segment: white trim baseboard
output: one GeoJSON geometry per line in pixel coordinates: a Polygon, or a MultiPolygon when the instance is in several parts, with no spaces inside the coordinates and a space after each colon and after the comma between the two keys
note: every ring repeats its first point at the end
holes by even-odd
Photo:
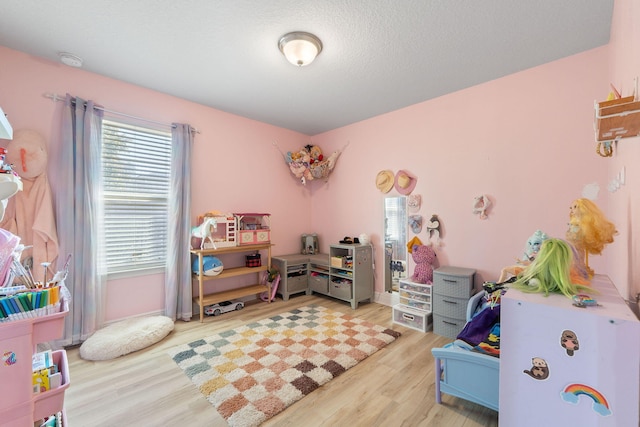
{"type": "Polygon", "coordinates": [[[374,302],[382,304],[388,306],[393,307],[394,305],[399,303],[399,294],[396,292],[376,292],[374,296],[374,302]]]}
{"type": "Polygon", "coordinates": [[[164,310],[158,310],[156,311],[148,312],[120,318],[107,321],[105,321],[103,327],[107,326],[111,324],[119,322],[125,320],[134,318],[138,318],[150,316],[164,316],[164,310]]]}

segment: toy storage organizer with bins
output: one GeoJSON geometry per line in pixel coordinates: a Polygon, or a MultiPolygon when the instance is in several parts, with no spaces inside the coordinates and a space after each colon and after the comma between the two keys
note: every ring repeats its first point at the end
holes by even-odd
{"type": "Polygon", "coordinates": [[[60,338],[63,333],[65,318],[68,313],[68,303],[62,303],[62,311],[48,315],[0,323],[0,352],[2,359],[0,366],[0,424],[4,427],[17,427],[32,426],[34,422],[56,414],[62,412],[63,417],[62,424],[66,425],[63,408],[65,391],[70,385],[69,369],[65,350],[53,351],[53,362],[57,365],[62,378],[61,385],[57,388],[34,394],[33,385],[32,357],[36,350],[38,344],[51,341],[60,338]]]}
{"type": "Polygon", "coordinates": [[[272,262],[273,267],[279,271],[281,276],[281,280],[279,288],[277,292],[281,295],[284,301],[287,301],[292,294],[304,292],[309,294],[308,285],[308,271],[309,255],[304,255],[295,254],[291,255],[285,255],[273,257],[272,262]]]}
{"type": "Polygon", "coordinates": [[[373,301],[374,293],[373,270],[373,247],[369,244],[342,244],[330,245],[330,254],[291,254],[274,256],[272,260],[273,266],[280,272],[281,281],[277,291],[285,301],[292,295],[300,293],[312,294],[313,292],[342,300],[350,303],[353,310],[357,308],[359,303],[365,301],[373,301]]]}
{"type": "Polygon", "coordinates": [[[365,245],[355,244],[341,244],[339,245],[330,245],[330,254],[329,252],[330,265],[328,285],[328,295],[335,298],[350,302],[352,309],[357,309],[359,302],[367,300],[372,302],[374,295],[372,248],[370,244],[365,245]]]}
{"type": "Polygon", "coordinates": [[[272,266],[280,272],[281,278],[277,293],[281,295],[284,301],[287,301],[292,294],[305,293],[309,295],[314,291],[327,295],[329,292],[329,256],[326,254],[290,254],[288,255],[280,255],[272,257],[272,266]]]}

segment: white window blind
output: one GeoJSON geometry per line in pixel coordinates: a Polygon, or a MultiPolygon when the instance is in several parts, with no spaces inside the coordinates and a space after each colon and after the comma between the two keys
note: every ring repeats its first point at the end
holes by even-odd
{"type": "Polygon", "coordinates": [[[104,220],[103,235],[105,263],[108,274],[165,267],[168,221],[168,201],[170,186],[171,148],[171,133],[163,130],[131,125],[104,118],[102,128],[102,159],[104,220]]]}

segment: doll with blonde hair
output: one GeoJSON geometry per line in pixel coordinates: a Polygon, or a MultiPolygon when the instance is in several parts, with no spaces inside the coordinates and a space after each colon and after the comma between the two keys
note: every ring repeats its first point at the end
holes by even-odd
{"type": "Polygon", "coordinates": [[[572,243],[581,255],[589,275],[593,277],[594,271],[589,267],[588,258],[589,254],[600,255],[605,245],[612,243],[617,232],[614,224],[607,219],[595,203],[590,200],[585,198],[574,200],[570,208],[570,215],[569,228],[566,234],[567,240],[572,243]]]}

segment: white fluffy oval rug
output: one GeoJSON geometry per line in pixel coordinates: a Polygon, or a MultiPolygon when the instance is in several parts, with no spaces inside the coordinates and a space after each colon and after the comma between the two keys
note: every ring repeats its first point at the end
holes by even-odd
{"type": "Polygon", "coordinates": [[[174,323],[171,318],[164,316],[149,316],[123,320],[109,325],[97,331],[86,340],[80,347],[80,355],[82,359],[95,361],[112,359],[147,347],[158,342],[168,335],[174,328],[174,323]]]}

